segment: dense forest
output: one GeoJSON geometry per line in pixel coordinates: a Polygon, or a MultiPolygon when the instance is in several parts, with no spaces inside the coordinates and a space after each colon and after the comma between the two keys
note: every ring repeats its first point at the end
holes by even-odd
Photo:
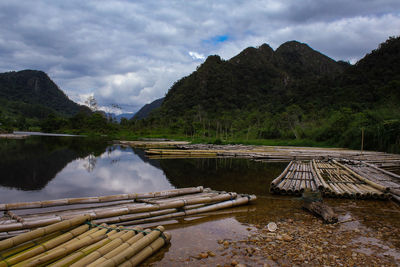
{"type": "Polygon", "coordinates": [[[130,129],[143,133],[158,133],[180,134],[206,140],[213,139],[224,142],[270,139],[299,140],[307,140],[328,145],[356,148],[360,148],[361,136],[364,130],[366,149],[383,150],[400,153],[400,38],[391,37],[354,65],[341,61],[337,62],[312,49],[308,45],[293,41],[284,43],[275,51],[265,44],[257,48],[247,48],[238,55],[226,61],[217,56],[211,56],[192,74],[179,80],[170,88],[161,107],[154,110],[148,118],[133,122],[130,129]]]}
{"type": "Polygon", "coordinates": [[[227,61],[216,55],[210,56],[191,74],[175,82],[163,98],[143,107],[141,114],[130,120],[124,119],[119,123],[104,114],[73,103],[42,71],[13,72],[0,74],[0,130],[40,130],[46,132],[93,133],[123,138],[135,138],[149,136],[189,139],[198,142],[314,145],[337,146],[359,149],[363,132],[365,149],[386,151],[400,153],[400,37],[391,37],[355,64],[333,60],[304,44],[294,41],[286,42],[274,51],[267,43],[255,48],[251,46],[227,61]]]}

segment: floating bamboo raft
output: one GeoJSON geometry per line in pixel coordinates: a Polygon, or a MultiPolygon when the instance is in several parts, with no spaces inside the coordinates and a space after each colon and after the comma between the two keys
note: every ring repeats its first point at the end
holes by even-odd
{"type": "Polygon", "coordinates": [[[165,191],[141,194],[127,194],[99,197],[75,198],[33,202],[2,204],[0,210],[4,210],[4,215],[0,219],[0,239],[7,238],[38,227],[41,227],[73,218],[82,215],[88,215],[93,222],[97,224],[104,223],[122,225],[139,225],[152,222],[157,222],[169,219],[174,218],[223,209],[246,204],[256,199],[255,195],[243,195],[232,192],[228,193],[218,191],[214,191],[208,188],[198,187],[177,189],[165,191]]]}
{"type": "Polygon", "coordinates": [[[183,141],[115,141],[118,143],[122,145],[129,146],[137,148],[175,148],[178,146],[183,145],[187,145],[191,142],[183,141]]]}
{"type": "MultiPolygon", "coordinates": [[[[323,195],[328,197],[351,198],[357,198],[364,199],[368,198],[381,199],[388,199],[392,192],[400,193],[399,188],[399,184],[394,183],[392,179],[385,184],[373,179],[369,176],[365,174],[366,168],[359,166],[355,171],[346,164],[342,164],[335,160],[326,161],[314,160],[312,161],[292,161],[280,175],[271,182],[270,189],[272,192],[280,194],[299,195],[307,188],[312,191],[321,191],[323,195]]],[[[375,172],[382,175],[383,171],[376,167],[375,172]]],[[[370,170],[369,174],[373,174],[370,170]]]]}
{"type": "Polygon", "coordinates": [[[141,227],[127,228],[113,225],[109,226],[105,224],[99,225],[87,221],[91,217],[88,215],[83,215],[28,232],[5,240],[0,241],[0,267],[15,266],[98,266],[136,266],[161,248],[170,241],[171,237],[170,233],[164,232],[164,226],[159,226],[153,229],[147,229],[143,230],[141,227]]]}
{"type": "Polygon", "coordinates": [[[152,157],[156,156],[173,158],[176,157],[197,157],[202,156],[213,157],[234,157],[247,158],[259,160],[272,161],[309,160],[325,160],[329,158],[336,158],[361,161],[373,164],[379,167],[400,170],[400,155],[381,152],[352,150],[347,149],[335,148],[298,147],[286,146],[263,146],[241,145],[223,145],[201,144],[176,144],[174,149],[163,149],[153,143],[146,152],[152,157]]]}

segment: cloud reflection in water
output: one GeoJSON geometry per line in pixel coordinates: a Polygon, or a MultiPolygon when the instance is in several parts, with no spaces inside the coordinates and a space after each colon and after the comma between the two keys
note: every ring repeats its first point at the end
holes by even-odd
{"type": "Polygon", "coordinates": [[[71,162],[51,180],[45,188],[39,191],[23,191],[0,187],[0,203],[4,203],[24,201],[30,201],[61,198],[93,196],[127,193],[135,193],[165,190],[174,188],[166,178],[162,170],[156,168],[148,163],[144,162],[140,157],[133,153],[132,149],[126,149],[118,146],[114,146],[109,149],[98,157],[91,155],[84,158],[75,160],[71,162]]]}

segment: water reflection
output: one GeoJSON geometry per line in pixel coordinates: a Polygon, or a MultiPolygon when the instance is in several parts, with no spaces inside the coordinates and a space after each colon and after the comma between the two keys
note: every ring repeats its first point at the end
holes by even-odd
{"type": "Polygon", "coordinates": [[[110,146],[103,140],[92,140],[84,138],[31,137],[25,140],[9,140],[0,144],[0,169],[2,176],[0,183],[0,202],[7,203],[12,202],[41,200],[71,197],[96,196],[100,195],[157,191],[202,185],[217,190],[232,191],[262,195],[268,192],[268,181],[280,173],[285,164],[263,164],[246,160],[236,159],[199,159],[151,160],[146,158],[143,150],[136,150],[115,145],[110,146]]]}
{"type": "Polygon", "coordinates": [[[95,140],[79,138],[66,138],[44,137],[31,137],[31,138],[20,140],[0,140],[0,171],[1,175],[0,184],[1,186],[23,190],[42,190],[70,161],[90,155],[97,156],[104,152],[107,146],[106,143],[95,140]]]}

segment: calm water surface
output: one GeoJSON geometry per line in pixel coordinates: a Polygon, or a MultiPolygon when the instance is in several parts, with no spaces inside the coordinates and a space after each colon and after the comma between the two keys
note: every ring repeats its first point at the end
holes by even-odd
{"type": "MultiPolygon", "coordinates": [[[[167,229],[172,235],[172,244],[147,262],[159,266],[202,265],[201,261],[188,261],[189,257],[208,250],[215,251],[220,247],[216,240],[225,239],[242,239],[247,238],[249,231],[266,218],[271,221],[277,221],[289,218],[294,214],[302,214],[300,198],[270,195],[268,185],[285,167],[286,163],[264,163],[240,159],[175,159],[153,160],[146,158],[143,151],[110,144],[103,140],[94,140],[86,138],[34,136],[24,140],[0,140],[0,203],[41,200],[72,197],[95,196],[126,193],[158,191],[176,188],[199,186],[209,187],[216,190],[231,191],[242,193],[256,194],[258,198],[255,204],[227,210],[218,215],[205,217],[200,216],[163,222],[167,229]]],[[[400,212],[392,202],[370,201],[326,200],[327,202],[341,212],[343,216],[351,216],[360,219],[358,223],[371,229],[383,224],[387,227],[400,227],[400,212]],[[371,208],[375,210],[374,214],[370,212],[371,208]]],[[[217,255],[215,262],[219,260],[217,255]]]]}

